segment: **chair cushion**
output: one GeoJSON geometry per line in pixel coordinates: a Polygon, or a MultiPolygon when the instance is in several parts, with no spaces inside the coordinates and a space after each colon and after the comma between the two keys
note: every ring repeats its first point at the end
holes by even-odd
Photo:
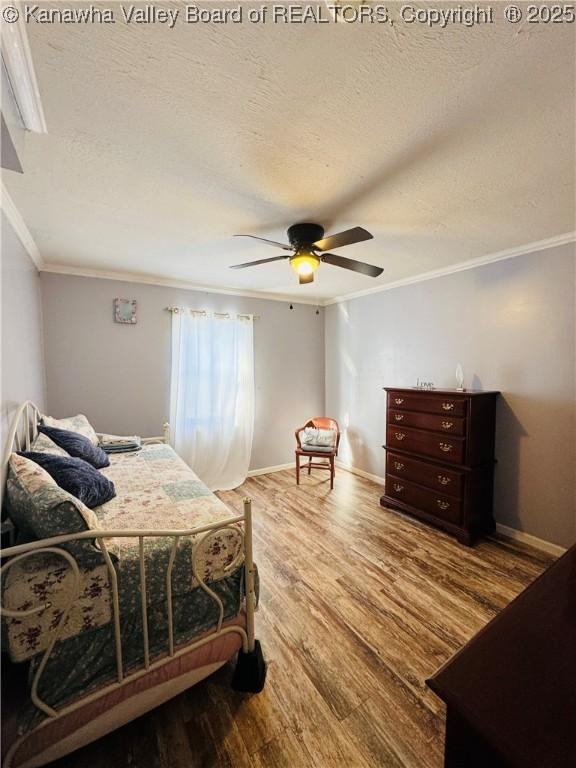
{"type": "Polygon", "coordinates": [[[315,445],[307,445],[301,444],[301,451],[316,452],[326,453],[329,454],[334,453],[334,447],[321,446],[315,445]]]}
{"type": "Polygon", "coordinates": [[[90,464],[97,469],[109,466],[109,459],[107,455],[99,446],[95,445],[86,437],[77,432],[40,425],[38,428],[41,433],[46,435],[60,447],[64,449],[70,456],[82,459],[90,464]]]}
{"type": "Polygon", "coordinates": [[[299,432],[301,446],[303,450],[313,451],[330,452],[334,451],[337,437],[337,431],[328,429],[321,429],[313,427],[307,427],[299,432]]]}
{"type": "Polygon", "coordinates": [[[58,456],[45,453],[27,452],[21,452],[17,454],[31,460],[47,471],[60,487],[78,499],[91,509],[107,502],[116,496],[115,488],[112,482],[89,463],[81,459],[68,456],[58,456]]]}
{"type": "Polygon", "coordinates": [[[75,416],[62,419],[56,419],[42,414],[41,422],[44,426],[77,433],[87,438],[93,445],[97,446],[99,442],[97,434],[85,415],[79,414],[75,416]]]}

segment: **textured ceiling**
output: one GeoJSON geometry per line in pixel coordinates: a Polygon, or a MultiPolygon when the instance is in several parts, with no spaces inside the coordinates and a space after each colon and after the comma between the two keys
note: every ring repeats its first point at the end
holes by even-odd
{"type": "Polygon", "coordinates": [[[255,290],[322,299],[353,292],[571,231],[574,226],[575,25],[514,25],[500,21],[490,27],[433,29],[406,25],[314,24],[177,24],[172,30],[160,25],[135,26],[122,23],[118,5],[116,25],[27,25],[48,125],[48,135],[28,135],[20,158],[26,174],[5,173],[5,182],[48,264],[137,273],[213,286],[255,290]],[[375,280],[323,265],[314,284],[300,287],[286,262],[241,271],[228,270],[231,264],[280,254],[264,244],[232,238],[233,233],[250,233],[285,241],[285,227],[299,220],[315,220],[334,232],[359,224],[374,232],[374,240],[343,249],[338,253],[385,267],[383,276],[375,280]]]}

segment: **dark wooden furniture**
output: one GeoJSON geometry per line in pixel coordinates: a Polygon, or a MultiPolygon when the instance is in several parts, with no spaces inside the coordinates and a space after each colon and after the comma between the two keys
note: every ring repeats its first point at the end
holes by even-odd
{"type": "Polygon", "coordinates": [[[558,560],[498,615],[426,683],[447,705],[445,768],[573,768],[576,764],[576,545],[558,560]]]}
{"type": "Polygon", "coordinates": [[[340,437],[340,432],[338,422],[334,419],[327,417],[316,417],[307,421],[305,425],[296,430],[295,435],[297,443],[297,447],[295,452],[296,468],[296,480],[298,485],[300,482],[300,456],[307,458],[307,462],[304,466],[310,476],[312,468],[328,469],[330,472],[330,488],[333,489],[335,473],[335,459],[338,453],[338,449],[340,437]],[[316,451],[303,448],[300,439],[300,432],[307,427],[312,427],[319,429],[332,430],[336,432],[336,437],[334,450],[328,451],[316,451]],[[323,459],[324,461],[313,462],[313,458],[323,459]]]}
{"type": "Polygon", "coordinates": [[[387,397],[386,453],[386,483],[381,502],[383,506],[396,508],[438,525],[457,536],[459,541],[470,546],[478,535],[494,531],[492,508],[494,459],[495,417],[497,392],[385,388],[387,397]]]}

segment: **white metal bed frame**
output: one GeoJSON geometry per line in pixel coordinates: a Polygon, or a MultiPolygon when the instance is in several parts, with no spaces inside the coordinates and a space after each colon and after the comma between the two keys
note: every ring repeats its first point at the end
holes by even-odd
{"type": "MultiPolygon", "coordinates": [[[[48,716],[39,725],[14,742],[3,761],[3,768],[10,768],[14,756],[23,741],[56,719],[64,717],[82,706],[104,697],[113,690],[166,665],[174,659],[230,633],[240,634],[244,654],[252,653],[255,649],[254,616],[256,605],[252,537],[252,518],[251,499],[243,498],[243,514],[201,527],[179,530],[168,529],[158,530],[89,530],[79,533],[54,537],[0,549],[0,575],[4,576],[9,569],[18,562],[31,556],[48,553],[62,557],[68,563],[74,576],[73,587],[59,623],[52,632],[52,637],[33,677],[31,687],[31,700],[36,707],[48,716]],[[97,541],[108,569],[111,590],[116,664],[116,681],[56,711],[38,697],[39,681],[78,594],[80,581],[80,569],[73,555],[59,545],[84,539],[97,541]],[[215,631],[176,650],[174,643],[172,588],[172,573],[179,543],[186,537],[194,537],[192,564],[193,574],[198,585],[217,605],[219,616],[215,631]],[[140,585],[143,634],[143,666],[135,671],[126,672],[123,667],[121,632],[121,620],[116,570],[106,546],[106,538],[139,538],[140,585]],[[215,535],[231,528],[241,538],[241,546],[235,559],[226,569],[223,575],[235,570],[244,559],[245,583],[245,614],[246,626],[230,625],[223,627],[224,607],[220,598],[204,581],[198,567],[200,556],[215,535]],[[173,539],[166,575],[166,591],[168,622],[167,655],[155,661],[150,660],[147,608],[146,572],[144,554],[144,539],[165,537],[173,539]]],[[[4,494],[8,462],[14,450],[29,450],[37,434],[40,411],[32,402],[26,401],[18,408],[9,431],[2,462],[2,499],[4,494]]],[[[22,618],[39,613],[51,606],[50,601],[24,611],[9,610],[0,605],[0,615],[12,618],[22,618]]],[[[108,727],[69,749],[50,755],[50,762],[114,729],[117,725],[108,727]]],[[[167,443],[169,439],[169,425],[165,423],[163,436],[144,439],[143,444],[167,443]]],[[[145,707],[133,714],[132,719],[157,705],[148,701],[145,707]]],[[[34,758],[24,764],[29,768],[44,764],[43,759],[36,763],[34,758]]],[[[213,663],[202,676],[196,678],[201,679],[214,671],[213,663]]]]}

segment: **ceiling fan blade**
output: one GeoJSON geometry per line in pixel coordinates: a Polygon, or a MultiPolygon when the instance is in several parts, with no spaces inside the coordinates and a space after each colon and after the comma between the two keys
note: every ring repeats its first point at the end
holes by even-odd
{"type": "Polygon", "coordinates": [[[289,258],[289,255],[280,255],[282,256],[273,257],[245,263],[230,266],[231,269],[241,269],[271,262],[282,260],[289,258]]]}
{"type": "Polygon", "coordinates": [[[354,228],[332,235],[317,241],[312,245],[315,249],[323,251],[348,245],[367,240],[372,239],[373,235],[361,227],[354,227],[354,228]]]}
{"type": "Polygon", "coordinates": [[[291,251],[294,249],[289,245],[285,244],[275,241],[255,236],[249,235],[239,234],[241,235],[234,235],[234,237],[247,237],[268,243],[269,244],[279,247],[285,250],[291,251]]]}
{"type": "Polygon", "coordinates": [[[384,269],[362,262],[346,258],[339,255],[327,253],[323,253],[320,257],[322,262],[347,269],[372,277],[377,277],[383,273],[384,269]]]}

